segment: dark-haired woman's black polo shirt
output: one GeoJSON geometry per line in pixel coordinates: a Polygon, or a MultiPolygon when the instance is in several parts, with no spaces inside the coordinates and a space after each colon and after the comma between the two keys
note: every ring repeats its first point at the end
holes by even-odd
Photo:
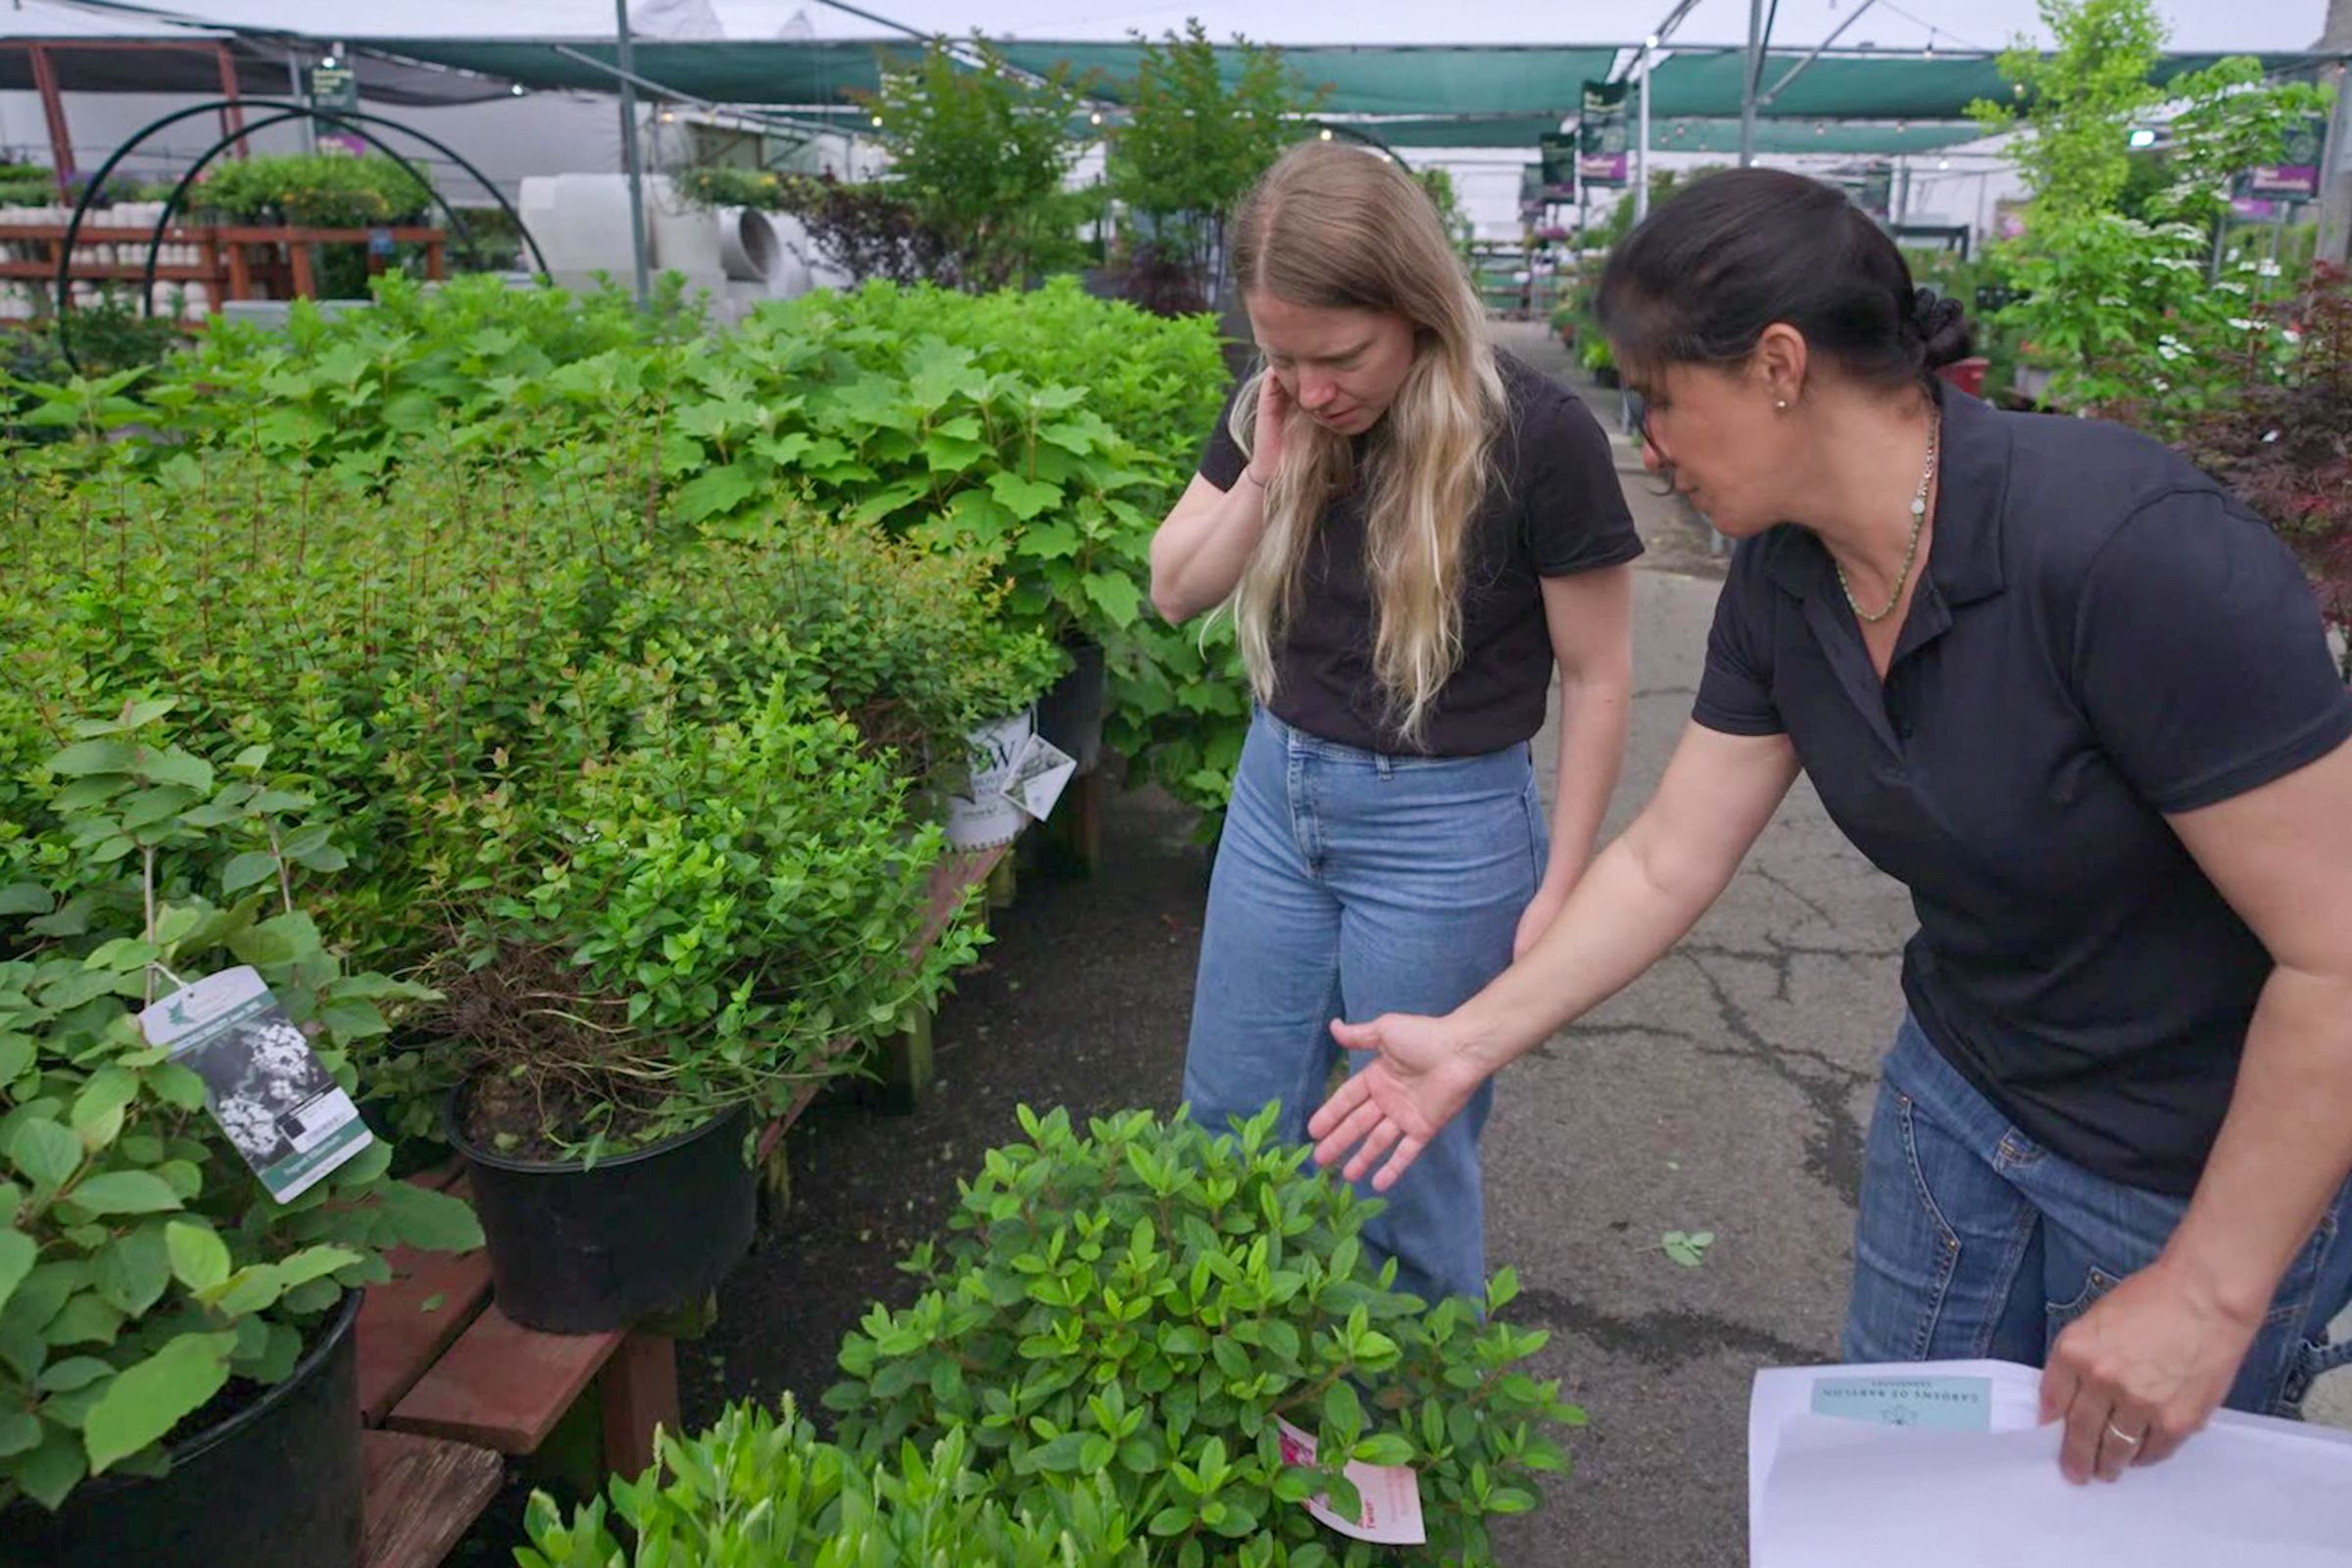
{"type": "Polygon", "coordinates": [[[2028,1137],[2120,1183],[2184,1196],[2194,1188],[2228,1105],[2254,1004],[2273,965],[2267,951],[2193,861],[2165,819],[2258,788],[2327,755],[2352,736],[2352,710],[2302,570],[2270,530],[2210,479],[2160,444],[2104,422],[2007,414],[1947,390],[1939,495],[1930,557],[1882,687],[1819,539],[1787,524],[1740,545],[1716,614],[1694,718],[1732,735],[1787,733],[1830,814],[1872,862],[1909,887],[1921,927],[1905,949],[1903,990],[1920,1024],[1945,1056],[2028,1137]]]}

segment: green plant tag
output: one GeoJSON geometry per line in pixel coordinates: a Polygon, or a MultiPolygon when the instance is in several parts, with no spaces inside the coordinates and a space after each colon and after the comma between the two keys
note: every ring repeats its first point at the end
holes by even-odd
{"type": "Polygon", "coordinates": [[[353,1102],[313,1051],[302,1030],[289,1019],[254,967],[241,966],[215,973],[160,1000],[139,1014],[139,1024],[150,1044],[168,1051],[173,1062],[193,1070],[205,1081],[207,1105],[227,1138],[278,1202],[288,1202],[371,1144],[372,1137],[353,1102]]]}

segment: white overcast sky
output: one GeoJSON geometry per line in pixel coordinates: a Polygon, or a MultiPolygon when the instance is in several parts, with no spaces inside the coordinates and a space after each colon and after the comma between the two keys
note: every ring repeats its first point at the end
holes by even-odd
{"type": "MultiPolygon", "coordinates": [[[[1420,0],[864,0],[863,8],[917,28],[1045,38],[1117,38],[1136,28],[1156,34],[1196,15],[1220,38],[1237,31],[1278,43],[1425,42],[1623,43],[1636,41],[1671,9],[1671,0],[1458,0],[1442,6],[1420,0]]],[[[322,36],[414,33],[599,36],[612,32],[615,12],[608,0],[147,0],[154,9],[189,19],[287,28],[322,36]]],[[[1907,49],[1926,45],[2000,47],[2020,32],[2040,35],[2034,0],[1879,0],[1838,41],[1907,49]]],[[[2158,0],[2177,50],[2301,50],[2321,33],[2328,0],[2158,0]]],[[[728,37],[772,37],[803,12],[819,37],[871,36],[878,27],[815,0],[707,0],[728,37]]],[[[1799,46],[1818,42],[1851,13],[1860,0],[1781,0],[1774,42],[1799,46]]],[[[1738,43],[1746,36],[1747,0],[1702,0],[1676,35],[1685,43],[1738,43]]],[[[0,36],[5,36],[16,0],[0,0],[0,36]]]]}

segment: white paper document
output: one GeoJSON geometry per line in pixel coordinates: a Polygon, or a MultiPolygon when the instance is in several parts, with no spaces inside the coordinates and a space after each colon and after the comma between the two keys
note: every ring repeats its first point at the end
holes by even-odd
{"type": "Polygon", "coordinates": [[[2074,1568],[2110,1561],[2149,1568],[2352,1568],[2352,1433],[2225,1411],[2170,1460],[2127,1471],[2117,1483],[2072,1487],[2058,1470],[2062,1427],[2037,1425],[2039,1370],[2000,1361],[1767,1369],[1754,1380],[1749,1434],[1751,1568],[2074,1568]]]}

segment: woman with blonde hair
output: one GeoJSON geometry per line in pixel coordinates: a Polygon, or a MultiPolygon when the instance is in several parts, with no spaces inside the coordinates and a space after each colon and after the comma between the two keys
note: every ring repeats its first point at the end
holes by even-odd
{"type": "MultiPolygon", "coordinates": [[[[1232,228],[1232,259],[1263,365],[1238,389],[1152,547],[1152,603],[1173,622],[1221,607],[1233,616],[1256,702],[1214,868],[1191,1026],[1184,1090],[1196,1120],[1219,1130],[1279,1101],[1279,1137],[1299,1143],[1339,1054],[1328,1027],[1333,1018],[1447,1010],[1474,994],[1541,935],[1584,869],[1622,761],[1630,678],[1631,562],[1641,551],[1602,429],[1573,394],[1487,341],[1482,306],[1422,187],[1386,158],[1342,144],[1304,143],[1282,157],[1244,204],[1232,228]],[[1553,666],[1562,687],[1557,798],[1547,824],[1537,791],[1529,743],[1543,726],[1553,666]]],[[[1483,1292],[1484,1225],[1477,1147],[1489,1091],[1388,1198],[1369,1240],[1399,1264],[1399,1286],[1430,1298],[1483,1292]]]]}

